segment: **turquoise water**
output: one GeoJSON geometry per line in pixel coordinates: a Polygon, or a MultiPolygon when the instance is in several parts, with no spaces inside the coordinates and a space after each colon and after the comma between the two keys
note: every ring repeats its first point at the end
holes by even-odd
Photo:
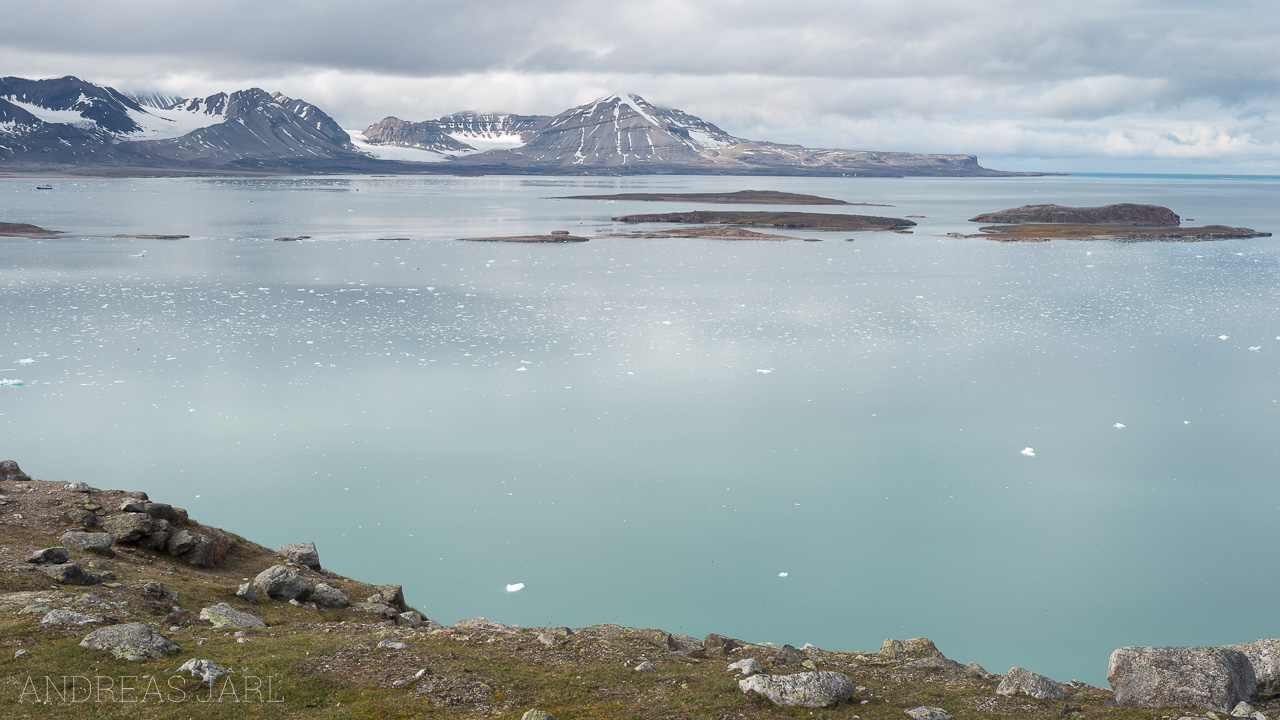
{"type": "Polygon", "coordinates": [[[1280,404],[1280,256],[1272,239],[1188,244],[1051,243],[1022,245],[943,237],[974,230],[968,216],[1027,203],[1157,202],[1205,223],[1280,230],[1276,179],[1093,176],[1007,179],[583,178],[318,178],[267,180],[63,180],[41,193],[33,180],[0,180],[0,218],[69,231],[61,240],[0,239],[0,377],[23,379],[22,387],[0,386],[0,451],[37,477],[143,491],[268,546],[314,539],[326,567],[370,581],[403,583],[410,602],[441,623],[479,615],[521,625],[615,623],[838,649],[876,650],[884,637],[930,636],[949,657],[1001,672],[1016,664],[1057,678],[1103,683],[1109,652],[1126,644],[1219,644],[1280,635],[1272,605],[1280,583],[1266,565],[1280,513],[1275,440],[1280,404]],[[594,236],[622,229],[609,216],[687,208],[676,205],[547,199],[585,191],[783,189],[893,205],[864,212],[923,216],[914,235],[806,233],[822,243],[607,239],[565,246],[458,243],[455,237],[569,230],[594,236]],[[180,241],[109,238],[116,233],[186,233],[180,241]],[[306,242],[271,242],[281,235],[312,235],[306,242]]]}

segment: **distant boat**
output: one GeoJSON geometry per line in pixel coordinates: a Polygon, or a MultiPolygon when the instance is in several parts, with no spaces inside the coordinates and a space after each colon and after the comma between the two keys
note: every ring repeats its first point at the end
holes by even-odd
{"type": "Polygon", "coordinates": [[[36,190],[52,190],[53,186],[50,184],[44,184],[46,185],[40,185],[36,186],[36,190]]]}

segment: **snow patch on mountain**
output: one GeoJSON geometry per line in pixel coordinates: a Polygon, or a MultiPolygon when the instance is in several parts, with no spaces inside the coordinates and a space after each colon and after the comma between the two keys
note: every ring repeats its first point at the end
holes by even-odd
{"type": "Polygon", "coordinates": [[[84,117],[78,110],[58,110],[48,109],[38,105],[20,100],[15,96],[10,96],[3,99],[24,110],[44,122],[51,123],[72,125],[87,130],[97,130],[99,126],[94,120],[84,117]]]}
{"type": "MultiPolygon", "coordinates": [[[[107,133],[123,141],[133,141],[169,139],[183,136],[193,131],[224,121],[225,115],[190,112],[180,109],[162,109],[154,108],[137,110],[125,106],[124,111],[138,127],[136,131],[125,133],[107,133]]],[[[51,109],[10,96],[4,99],[46,123],[70,125],[88,131],[98,131],[103,130],[96,121],[84,115],[82,110],[72,109],[51,109]]],[[[82,94],[73,107],[86,108],[94,106],[94,99],[82,94]]]]}
{"type": "Polygon", "coordinates": [[[388,160],[431,163],[443,162],[457,157],[458,154],[446,154],[418,148],[381,144],[374,144],[367,141],[362,131],[348,129],[352,144],[361,152],[381,160],[388,160]]]}
{"type": "Polygon", "coordinates": [[[482,152],[497,149],[512,149],[522,147],[525,143],[524,138],[517,134],[479,134],[463,132],[445,133],[450,137],[473,148],[475,152],[482,152]]]}

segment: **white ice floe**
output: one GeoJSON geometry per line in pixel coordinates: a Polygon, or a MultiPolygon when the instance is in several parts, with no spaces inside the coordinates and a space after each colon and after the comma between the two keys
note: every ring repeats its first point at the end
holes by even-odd
{"type": "Polygon", "coordinates": [[[1189,425],[1191,421],[1187,420],[1184,420],[1184,425],[1189,425]]]}
{"type": "Polygon", "coordinates": [[[38,361],[32,358],[24,358],[17,361],[19,365],[29,365],[34,364],[38,361]]]}
{"type": "Polygon", "coordinates": [[[1261,346],[1250,346],[1248,349],[1251,351],[1256,352],[1260,352],[1261,348],[1261,346]]]}
{"type": "Polygon", "coordinates": [[[1117,422],[1113,426],[1114,428],[1119,429],[1123,429],[1127,426],[1125,424],[1117,422]]]}
{"type": "Polygon", "coordinates": [[[1228,339],[1229,336],[1225,335],[1219,335],[1217,339],[1224,340],[1228,339]]]}
{"type": "Polygon", "coordinates": [[[783,578],[788,577],[789,573],[784,571],[785,572],[781,572],[777,575],[781,578],[783,578]]]}
{"type": "Polygon", "coordinates": [[[0,378],[0,386],[8,386],[19,387],[24,384],[22,380],[18,379],[0,378]]]}
{"type": "Polygon", "coordinates": [[[524,583],[506,584],[506,591],[509,593],[513,593],[518,592],[524,589],[525,585],[524,583]]]}
{"type": "Polygon", "coordinates": [[[757,369],[756,372],[762,374],[770,374],[772,371],[772,369],[757,369]]]}
{"type": "Polygon", "coordinates": [[[1034,449],[1030,447],[1026,447],[1019,452],[1025,456],[1034,457],[1036,453],[1034,449]]]}

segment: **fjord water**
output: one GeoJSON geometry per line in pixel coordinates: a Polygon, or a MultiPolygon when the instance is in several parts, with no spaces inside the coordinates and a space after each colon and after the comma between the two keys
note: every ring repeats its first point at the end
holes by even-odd
{"type": "Polygon", "coordinates": [[[884,637],[930,636],[949,657],[1001,672],[1016,664],[1059,678],[1103,683],[1109,651],[1124,645],[1224,644],[1280,635],[1273,606],[1280,580],[1268,564],[1280,511],[1275,441],[1280,403],[1280,256],[1272,239],[1184,244],[1081,242],[1006,244],[943,235],[974,230],[966,217],[1034,201],[1086,206],[1120,201],[1161,203],[1194,220],[1280,231],[1276,179],[1080,177],[991,179],[591,178],[389,178],[54,180],[54,191],[34,192],[35,180],[0,180],[0,219],[65,230],[64,240],[0,239],[0,375],[25,384],[0,387],[0,453],[39,478],[146,491],[203,521],[270,545],[313,539],[327,568],[367,581],[403,583],[410,602],[441,623],[479,615],[521,625],[615,623],[838,649],[876,650],[884,637]],[[569,231],[593,236],[631,228],[609,222],[611,214],[688,209],[678,204],[553,200],[550,196],[619,191],[727,191],[750,188],[803,192],[895,206],[846,211],[921,216],[914,235],[801,233],[825,242],[599,239],[567,246],[460,243],[454,237],[569,231]],[[116,234],[186,233],[180,241],[109,238],[116,234]]]}

